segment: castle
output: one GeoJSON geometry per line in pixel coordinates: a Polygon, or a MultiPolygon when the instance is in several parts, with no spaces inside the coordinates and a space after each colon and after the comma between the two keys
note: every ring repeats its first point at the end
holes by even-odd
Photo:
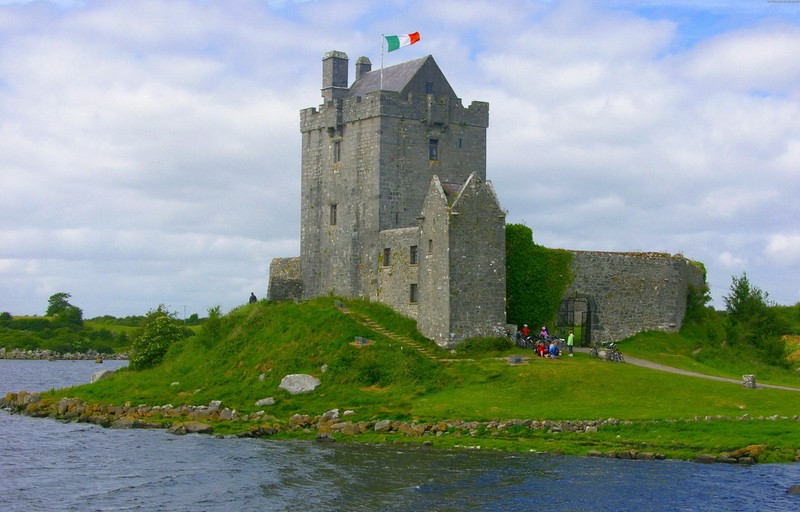
{"type": "MultiPolygon", "coordinates": [[[[419,332],[447,349],[468,338],[500,334],[506,326],[505,213],[486,174],[486,137],[489,103],[475,101],[465,108],[431,55],[374,71],[368,58],[359,56],[355,64],[355,81],[348,86],[348,57],[344,52],[330,51],[322,58],[322,105],[301,111],[301,253],[299,258],[275,258],[270,265],[269,300],[299,300],[327,294],[363,298],[383,303],[416,320],[419,332]]],[[[597,341],[622,337],[650,327],[669,331],[679,328],[685,311],[687,283],[704,283],[704,276],[683,258],[669,256],[653,267],[651,260],[640,268],[623,254],[573,252],[575,282],[566,295],[560,317],[580,314],[597,341]],[[643,324],[619,322],[627,317],[625,304],[618,304],[615,273],[622,270],[643,274],[635,280],[646,294],[655,279],[656,299],[645,301],[653,307],[643,324]],[[593,257],[602,259],[608,276],[594,274],[593,257]],[[613,327],[607,327],[605,319],[613,319],[613,327]]]]}

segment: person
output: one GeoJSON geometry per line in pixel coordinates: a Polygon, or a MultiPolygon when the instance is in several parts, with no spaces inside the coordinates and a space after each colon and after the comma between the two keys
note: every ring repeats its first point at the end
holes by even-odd
{"type": "Polygon", "coordinates": [[[544,342],[540,340],[537,345],[536,350],[537,355],[540,357],[545,357],[547,352],[547,348],[545,347],[544,342]]]}
{"type": "Polygon", "coordinates": [[[524,324],[521,332],[522,332],[523,337],[528,338],[530,334],[530,330],[527,324],[524,324]]]}
{"type": "Polygon", "coordinates": [[[250,304],[257,302],[257,298],[253,292],[251,292],[251,295],[249,299],[249,303],[252,303],[250,304]]]}
{"type": "Polygon", "coordinates": [[[569,353],[569,357],[573,357],[573,353],[574,335],[572,330],[570,330],[567,339],[566,343],[568,348],[569,353]]]}
{"type": "Polygon", "coordinates": [[[558,346],[555,341],[550,342],[549,353],[549,357],[555,359],[559,358],[560,352],[558,346]]]}
{"type": "Polygon", "coordinates": [[[547,327],[543,325],[540,332],[540,337],[544,339],[548,338],[549,337],[549,333],[547,327]]]}

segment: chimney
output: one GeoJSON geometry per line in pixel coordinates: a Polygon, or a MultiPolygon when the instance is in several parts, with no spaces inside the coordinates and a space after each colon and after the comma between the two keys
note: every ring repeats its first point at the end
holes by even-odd
{"type": "Polygon", "coordinates": [[[323,58],[322,96],[326,102],[341,98],[345,96],[348,90],[348,57],[345,52],[337,51],[328,51],[323,58]]]}
{"type": "Polygon", "coordinates": [[[370,72],[372,67],[371,62],[366,56],[362,56],[357,59],[355,66],[355,70],[356,74],[355,79],[357,81],[366,73],[370,72]]]}

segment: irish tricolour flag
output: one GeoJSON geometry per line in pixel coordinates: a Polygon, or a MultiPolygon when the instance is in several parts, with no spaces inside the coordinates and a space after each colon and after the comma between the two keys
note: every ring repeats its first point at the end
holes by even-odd
{"type": "Polygon", "coordinates": [[[419,41],[420,37],[419,32],[415,32],[410,34],[384,36],[387,42],[388,52],[396,50],[402,47],[410,45],[415,43],[419,41]]]}

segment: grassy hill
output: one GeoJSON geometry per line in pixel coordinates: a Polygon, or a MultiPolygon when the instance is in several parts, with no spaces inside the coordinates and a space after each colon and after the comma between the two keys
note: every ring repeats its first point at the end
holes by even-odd
{"type": "MultiPolygon", "coordinates": [[[[656,371],[628,364],[608,363],[578,352],[575,357],[552,360],[532,357],[525,364],[511,365],[505,358],[513,355],[532,356],[530,352],[486,340],[466,345],[455,354],[442,350],[416,332],[415,323],[382,306],[360,301],[348,301],[344,311],[328,296],[304,303],[259,303],[242,306],[215,322],[207,322],[198,334],[173,345],[160,366],[148,370],[118,372],[112,379],[52,393],[53,397],[68,396],[102,404],[201,405],[216,399],[243,415],[257,412],[256,400],[273,396],[277,403],[265,409],[277,422],[286,422],[292,414],[320,415],[333,408],[355,411],[352,421],[387,419],[432,422],[443,420],[483,421],[517,419],[572,421],[615,418],[626,421],[591,435],[564,432],[558,435],[515,430],[504,434],[477,432],[481,445],[516,450],[532,449],[585,454],[588,448],[607,449],[635,446],[682,458],[706,449],[716,453],[756,444],[768,447],[762,460],[793,460],[800,445],[800,430],[795,415],[800,414],[800,392],[771,389],[745,389],[738,385],[656,371]],[[322,384],[315,392],[293,396],[277,388],[283,376],[304,372],[321,378],[322,384]]],[[[703,363],[698,361],[692,340],[676,335],[646,333],[621,343],[623,352],[677,366],[740,379],[742,373],[756,373],[758,381],[800,386],[796,372],[774,368],[753,369],[746,357],[738,364],[712,365],[728,359],[719,354],[703,363]]],[[[434,438],[435,445],[452,446],[465,441],[453,435],[434,438]]],[[[247,425],[227,425],[216,430],[223,433],[246,429],[247,425]]],[[[387,437],[369,433],[363,440],[385,441],[387,437]]]]}

